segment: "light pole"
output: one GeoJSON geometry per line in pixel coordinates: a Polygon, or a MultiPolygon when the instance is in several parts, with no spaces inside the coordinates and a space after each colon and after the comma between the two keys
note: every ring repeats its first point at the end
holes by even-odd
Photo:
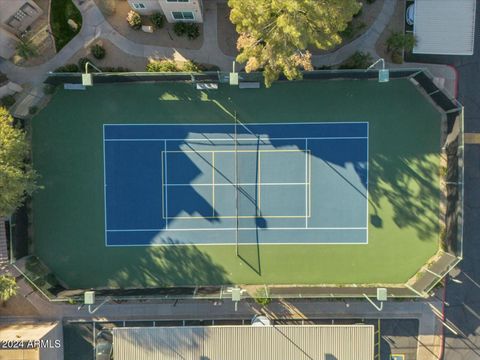
{"type": "Polygon", "coordinates": [[[378,72],[378,82],[382,83],[387,82],[389,82],[389,69],[386,69],[385,66],[385,62],[383,58],[380,58],[367,68],[365,71],[367,71],[373,68],[379,63],[381,62],[382,66],[382,67],[378,72]]]}
{"type": "Polygon", "coordinates": [[[88,67],[89,65],[96,70],[101,73],[102,71],[97,67],[88,61],[85,64],[85,73],[82,73],[82,85],[85,86],[92,86],[93,84],[93,77],[91,73],[88,73],[88,67]]]}
{"type": "Polygon", "coordinates": [[[387,289],[385,288],[377,288],[377,293],[376,300],[380,302],[380,306],[376,304],[373,300],[370,299],[368,295],[364,293],[363,296],[368,300],[371,305],[375,307],[378,311],[382,311],[384,302],[387,301],[387,289]]]}

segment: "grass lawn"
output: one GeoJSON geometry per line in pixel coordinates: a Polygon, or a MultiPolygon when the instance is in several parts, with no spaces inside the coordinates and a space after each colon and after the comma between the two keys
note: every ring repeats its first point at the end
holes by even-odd
{"type": "Polygon", "coordinates": [[[71,91],[59,89],[48,106],[32,120],[33,162],[41,177],[40,183],[44,188],[36,193],[33,199],[34,252],[49,266],[58,277],[72,287],[152,287],[170,285],[269,284],[402,284],[417,272],[439,249],[440,157],[440,137],[441,115],[407,79],[393,79],[388,83],[380,84],[374,80],[301,81],[276,83],[270,89],[244,90],[222,84],[217,91],[197,91],[189,83],[99,84],[84,91],[71,91]],[[262,271],[256,271],[235,255],[235,245],[222,245],[105,247],[103,155],[103,124],[208,123],[225,123],[231,121],[224,109],[234,112],[246,123],[291,122],[369,122],[368,245],[261,245],[252,249],[252,258],[259,258],[262,271]]]}
{"type": "Polygon", "coordinates": [[[60,51],[80,30],[82,25],[82,17],[80,12],[74,4],[72,0],[51,0],[50,17],[50,24],[55,40],[56,52],[60,51]],[[72,19],[78,26],[78,30],[74,31],[68,24],[68,19],[72,19]]]}

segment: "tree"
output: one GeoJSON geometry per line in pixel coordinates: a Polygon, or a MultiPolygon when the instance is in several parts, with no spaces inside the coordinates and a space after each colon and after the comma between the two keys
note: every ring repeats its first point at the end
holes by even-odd
{"type": "Polygon", "coordinates": [[[228,4],[231,8],[230,19],[235,26],[239,36],[237,43],[238,54],[237,61],[246,64],[245,70],[249,72],[263,69],[265,82],[267,88],[283,73],[289,80],[301,78],[301,69],[309,70],[313,69],[311,62],[311,54],[308,48],[328,49],[340,44],[342,40],[339,32],[345,30],[347,24],[362,6],[355,0],[229,0],[228,4]]]}
{"type": "Polygon", "coordinates": [[[0,278],[0,300],[4,302],[16,295],[17,291],[17,287],[16,283],[15,278],[5,275],[1,275],[0,278]]]}
{"type": "Polygon", "coordinates": [[[9,216],[20,206],[27,196],[31,195],[37,188],[36,181],[37,176],[30,164],[26,161],[30,151],[25,132],[19,127],[14,125],[14,120],[6,108],[0,106],[0,190],[0,216],[9,216]]]}
{"type": "Polygon", "coordinates": [[[27,59],[31,57],[34,57],[38,55],[38,53],[37,49],[31,40],[22,39],[17,43],[16,48],[18,55],[25,59],[27,59]]]}

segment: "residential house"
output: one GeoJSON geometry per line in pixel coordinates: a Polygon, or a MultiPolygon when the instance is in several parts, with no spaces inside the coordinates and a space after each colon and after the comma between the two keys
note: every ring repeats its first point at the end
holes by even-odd
{"type": "Polygon", "coordinates": [[[150,15],[157,12],[163,13],[168,22],[175,22],[182,21],[195,22],[199,23],[203,22],[203,7],[202,0],[128,0],[130,7],[141,15],[150,15]]]}

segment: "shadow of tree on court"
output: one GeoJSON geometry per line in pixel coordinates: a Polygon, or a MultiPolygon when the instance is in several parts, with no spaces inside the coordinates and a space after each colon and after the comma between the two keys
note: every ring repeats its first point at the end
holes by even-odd
{"type": "Polygon", "coordinates": [[[393,155],[377,154],[370,162],[371,171],[369,191],[370,199],[376,209],[382,209],[382,200],[386,199],[393,210],[393,221],[399,228],[414,227],[420,240],[432,240],[432,235],[438,235],[440,220],[439,213],[440,197],[438,172],[440,164],[427,155],[413,156],[409,158],[393,155]]]}
{"type": "MultiPolygon", "coordinates": [[[[368,183],[370,226],[381,227],[391,218],[399,228],[413,227],[421,240],[432,240],[439,232],[439,221],[440,185],[439,176],[440,133],[441,115],[412,85],[402,80],[395,80],[384,86],[379,86],[373,82],[368,83],[358,82],[302,82],[302,91],[295,92],[290,90],[291,84],[277,83],[267,92],[262,92],[258,104],[252,104],[252,96],[256,96],[254,92],[240,92],[231,98],[216,92],[211,95],[231,109],[236,109],[238,118],[247,123],[252,122],[275,123],[297,121],[309,122],[322,121],[336,122],[349,121],[369,121],[369,148],[368,183]],[[347,85],[335,96],[331,96],[332,90],[337,91],[343,84],[347,85]]],[[[363,179],[365,170],[355,158],[360,153],[354,153],[351,159],[341,156],[341,148],[337,157],[333,151],[327,160],[322,153],[321,158],[330,164],[345,169],[349,163],[353,164],[359,178],[363,179]]],[[[260,89],[256,93],[260,97],[260,89]]]]}
{"type": "Polygon", "coordinates": [[[210,255],[200,250],[194,245],[186,245],[169,237],[169,245],[181,245],[179,246],[168,246],[133,248],[117,248],[111,250],[117,253],[116,256],[123,258],[123,266],[107,269],[111,272],[109,286],[114,287],[156,287],[210,285],[229,284],[228,274],[222,266],[215,264],[210,255]]]}

